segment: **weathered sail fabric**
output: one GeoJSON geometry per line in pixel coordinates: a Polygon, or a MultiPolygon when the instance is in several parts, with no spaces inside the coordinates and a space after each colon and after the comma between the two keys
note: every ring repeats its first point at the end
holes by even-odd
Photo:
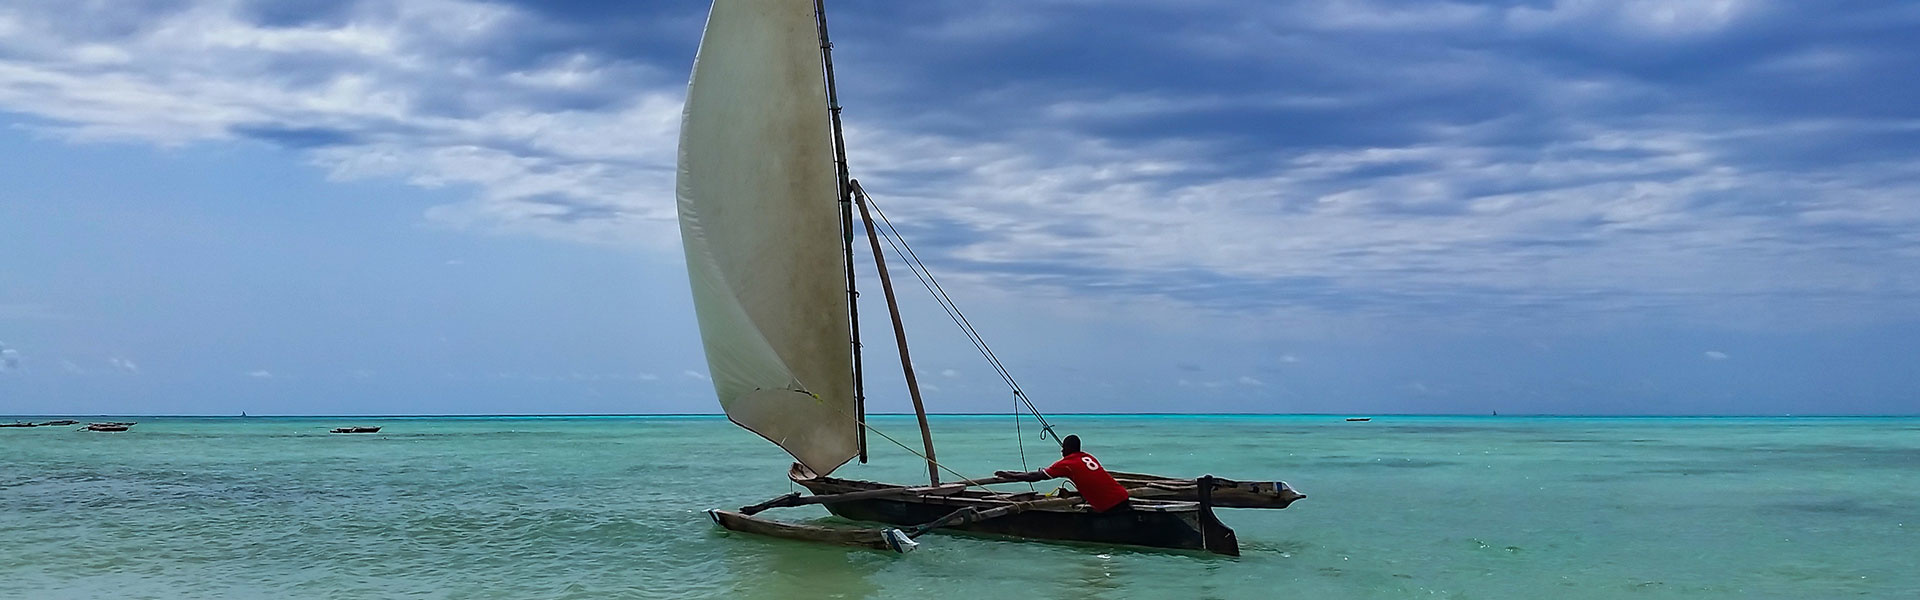
{"type": "Polygon", "coordinates": [[[827,474],[857,454],[857,425],[851,389],[850,334],[838,211],[837,183],[813,3],[802,0],[717,0],[712,7],[689,87],[680,139],[677,196],[681,229],[698,319],[712,380],[721,405],[731,420],[775,442],[817,473],[827,474]]]}

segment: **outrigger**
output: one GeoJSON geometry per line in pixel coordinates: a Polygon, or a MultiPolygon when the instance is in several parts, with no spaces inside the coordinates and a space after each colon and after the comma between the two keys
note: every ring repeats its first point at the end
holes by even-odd
{"type": "Polygon", "coordinates": [[[787,477],[813,495],[791,493],[736,510],[709,510],[712,520],[728,530],[902,552],[931,530],[957,530],[1027,539],[1104,543],[1238,555],[1236,535],[1213,515],[1213,508],[1283,508],[1304,497],[1279,481],[1249,482],[1204,476],[1192,479],[1113,473],[1132,496],[1132,511],[1097,513],[1077,496],[1045,497],[1036,492],[1008,493],[984,487],[1010,479],[961,477],[938,462],[881,243],[883,234],[1003,379],[1046,437],[1057,434],[849,171],[823,0],[715,0],[710,11],[689,84],[679,146],[676,199],[690,283],[711,381],[728,419],[780,446],[797,460],[787,477]],[[867,432],[853,243],[856,211],[861,218],[892,323],[899,358],[922,436],[921,451],[902,446],[927,461],[928,485],[911,486],[829,477],[834,470],[854,458],[867,462],[867,432]],[[768,509],[816,504],[845,519],[891,524],[896,527],[857,528],[785,523],[757,516],[768,509]],[[959,480],[942,484],[943,468],[959,480]]]}

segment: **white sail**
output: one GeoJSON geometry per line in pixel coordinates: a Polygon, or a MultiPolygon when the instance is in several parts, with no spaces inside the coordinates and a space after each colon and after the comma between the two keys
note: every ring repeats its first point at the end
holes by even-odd
{"type": "Polygon", "coordinates": [[[712,381],[722,407],[732,421],[773,441],[817,473],[827,474],[857,454],[857,428],[851,378],[850,343],[837,181],[813,3],[802,0],[717,0],[713,5],[694,66],[682,122],[677,185],[679,219],[697,314],[712,381]]]}

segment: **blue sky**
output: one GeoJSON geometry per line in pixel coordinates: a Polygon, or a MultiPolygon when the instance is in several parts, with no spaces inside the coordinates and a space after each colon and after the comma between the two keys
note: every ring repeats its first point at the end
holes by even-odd
{"type": "MultiPolygon", "coordinates": [[[[1920,82],[1920,4],[1876,1],[1628,0],[1231,2],[1215,0],[847,0],[830,3],[853,168],[1046,411],[1780,414],[1920,413],[1920,82]]],[[[672,164],[681,98],[706,3],[192,1],[80,3],[26,0],[0,8],[0,413],[643,413],[715,411],[694,327],[672,210],[672,164]]],[[[928,300],[907,295],[916,358],[935,411],[1008,411],[1009,395],[928,300]]],[[[870,352],[874,407],[907,408],[890,352],[870,352]]],[[[870,347],[886,351],[885,320],[872,318],[870,347]]]]}

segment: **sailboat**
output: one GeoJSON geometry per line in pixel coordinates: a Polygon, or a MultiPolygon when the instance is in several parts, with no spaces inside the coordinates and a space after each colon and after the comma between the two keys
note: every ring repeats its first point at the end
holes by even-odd
{"type": "Polygon", "coordinates": [[[1239,554],[1234,531],[1215,518],[1214,507],[1283,508],[1304,496],[1278,480],[1245,482],[1206,476],[1190,479],[1112,472],[1131,494],[1133,511],[1095,512],[1078,496],[1047,497],[1035,492],[1009,493],[986,487],[1010,479],[959,475],[943,484],[897,304],[865,191],[849,174],[823,0],[715,0],[692,69],[679,142],[676,198],[689,279],[712,385],[729,420],[784,449],[796,460],[787,477],[813,494],[791,493],[736,510],[709,510],[712,520],[728,530],[903,552],[929,531],[955,529],[1022,539],[1074,541],[1239,554]],[[829,474],[852,459],[867,459],[867,431],[853,244],[857,211],[870,243],[922,438],[922,452],[905,447],[928,463],[928,483],[909,485],[834,478],[829,474]],[[758,516],[768,509],[817,504],[846,519],[894,526],[863,528],[781,522],[758,516]]]}

